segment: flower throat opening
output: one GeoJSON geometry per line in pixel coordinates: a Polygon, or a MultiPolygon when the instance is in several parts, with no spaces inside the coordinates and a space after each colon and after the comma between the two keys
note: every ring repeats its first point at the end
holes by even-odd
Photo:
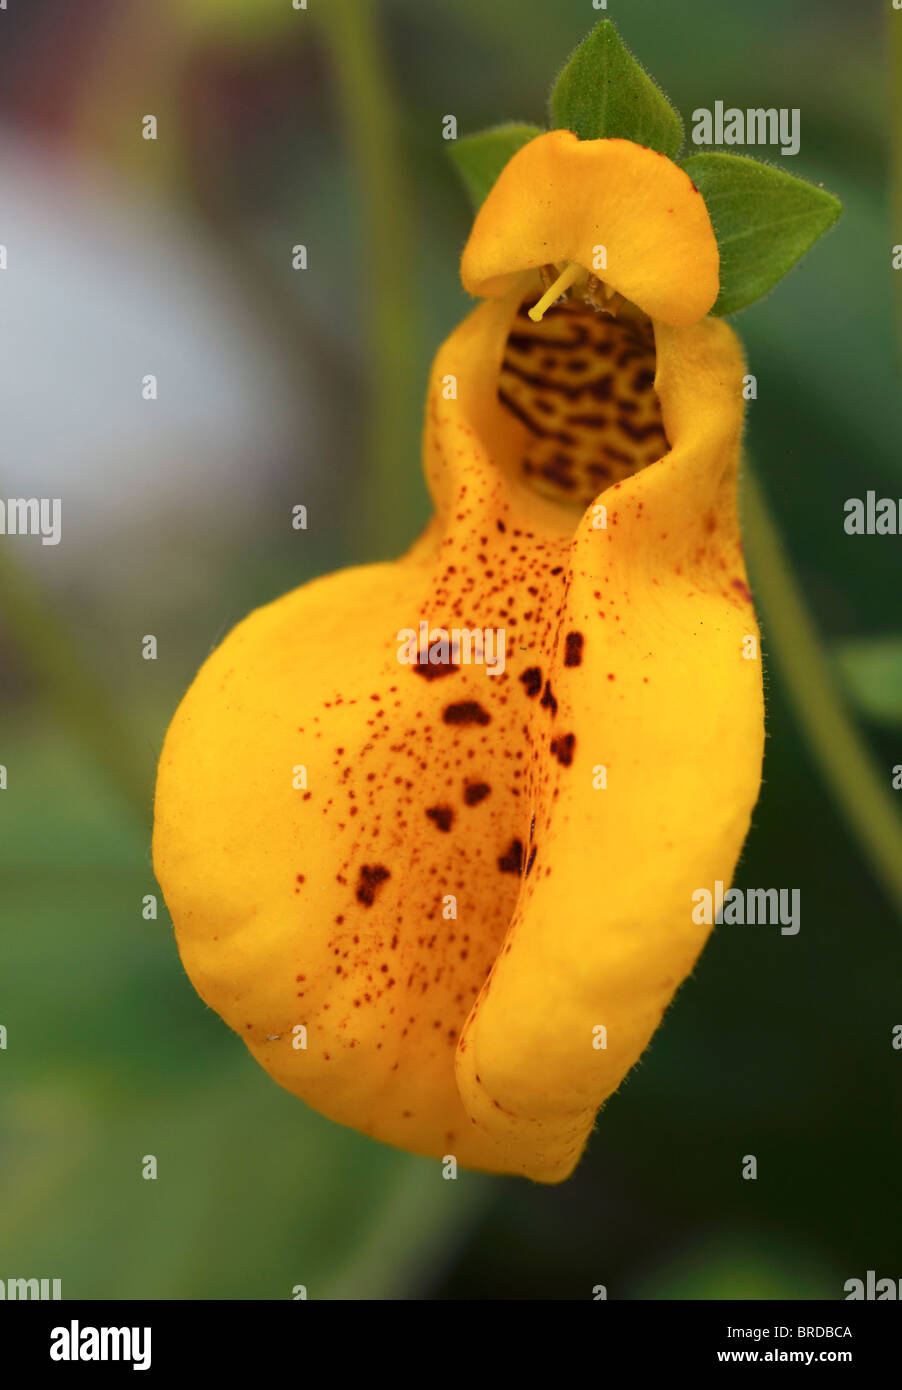
{"type": "MultiPolygon", "coordinates": [[[[535,295],[523,301],[512,324],[499,377],[498,400],[525,427],[520,461],[524,479],[544,496],[585,508],[601,490],[658,460],[669,450],[658,398],[654,389],[656,358],[652,321],[633,305],[590,281],[582,295],[558,301],[536,320],[535,295]]],[[[545,274],[546,296],[550,276],[545,274]]]]}

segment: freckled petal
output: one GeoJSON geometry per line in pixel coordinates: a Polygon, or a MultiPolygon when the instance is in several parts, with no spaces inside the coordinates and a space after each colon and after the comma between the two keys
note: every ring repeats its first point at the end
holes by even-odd
{"type": "Polygon", "coordinates": [[[748,598],[736,513],[736,473],[740,430],[742,357],[733,333],[721,322],[708,321],[686,331],[658,330],[658,390],[672,450],[659,462],[601,494],[608,509],[607,529],[593,530],[590,508],[572,540],[553,657],[545,667],[558,706],[553,720],[531,730],[532,811],[538,848],[530,878],[524,880],[505,943],[465,1027],[456,1062],[461,1095],[476,1124],[501,1145],[503,1167],[548,1182],[566,1177],[578,1159],[600,1105],[641,1055],[678,985],[691,969],[709,931],[691,922],[692,890],[731,879],[758,791],[763,744],[761,661],[743,659],[743,639],[758,632],[748,598]],[[607,1029],[606,1049],[592,1047],[597,1024],[607,1029]],[[605,769],[607,788],[593,787],[599,766],[605,769]]]}
{"type": "MultiPolygon", "coordinates": [[[[161,756],[153,855],[187,970],[202,997],[236,1030],[275,1079],[329,1116],[392,1144],[464,1164],[556,1182],[573,1169],[598,1105],[635,1061],[702,944],[705,931],[690,925],[690,891],[731,873],[756,792],[761,748],[760,668],[741,659],[741,637],[756,630],[746,599],[734,508],[741,358],[732,332],[720,322],[657,332],[658,388],[670,452],[650,466],[636,453],[633,474],[599,494],[609,509],[607,530],[592,530],[593,513],[536,491],[521,454],[535,434],[496,394],[520,291],[477,308],[444,346],[432,370],[424,455],[437,515],[413,550],[395,564],[352,570],[314,582],[249,616],[207,660],[174,719],[161,756]],[[399,662],[397,633],[424,618],[434,626],[505,630],[507,667],[499,675],[473,663],[423,672],[399,662]],[[592,1049],[592,1027],[608,1027],[608,1050],[592,1049]],[[608,790],[591,786],[597,763],[608,767],[608,790]],[[306,790],[291,786],[296,766],[306,767],[306,790]]],[[[540,368],[524,399],[528,411],[561,406],[578,450],[591,439],[573,420],[584,407],[563,384],[585,344],[571,332],[556,369],[540,368]]],[[[611,351],[602,353],[612,420],[635,417],[635,352],[611,324],[611,351]]],[[[596,391],[595,366],[574,373],[596,391]]]]}
{"type": "Polygon", "coordinates": [[[459,1028],[488,969],[516,892],[516,880],[494,914],[481,911],[478,881],[464,882],[470,853],[492,819],[491,804],[466,806],[465,787],[486,780],[500,797],[489,731],[474,722],[444,724],[441,713],[450,704],[485,698],[485,677],[478,689],[454,672],[431,682],[398,662],[395,633],[417,619],[432,570],[407,561],[347,571],[303,587],[245,619],[205,663],[168,732],[158,776],[154,861],[176,928],[182,960],[199,993],[242,1038],[275,1079],[332,1118],[404,1147],[443,1154],[468,1125],[456,1090],[452,1061],[459,1028]],[[460,922],[441,919],[443,893],[458,895],[460,922]],[[477,759],[449,758],[455,742],[477,749],[477,759]],[[444,831],[427,812],[447,806],[452,824],[444,831]],[[293,768],[306,766],[307,791],[292,788],[293,768]],[[307,1049],[291,1045],[298,1023],[307,1027],[307,1049]]]}
{"type": "Polygon", "coordinates": [[[508,162],[478,214],[461,263],[463,286],[479,298],[507,294],[517,276],[544,264],[571,261],[593,271],[596,246],[605,247],[607,267],[594,273],[656,320],[680,328],[705,316],[718,294],[719,251],[704,201],[687,174],[662,154],[621,139],[580,141],[568,131],[552,131],[529,142],[508,162]]]}

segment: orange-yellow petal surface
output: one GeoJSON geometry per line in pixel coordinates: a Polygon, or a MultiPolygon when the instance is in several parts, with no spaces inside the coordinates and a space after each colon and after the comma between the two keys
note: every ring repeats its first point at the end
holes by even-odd
{"type": "Polygon", "coordinates": [[[160,761],[153,856],[188,975],[276,1080],[334,1119],[416,1152],[553,1183],[573,1170],[601,1103],[637,1059],[708,934],[692,922],[692,890],[730,880],[758,790],[763,733],[760,662],[743,657],[744,638],[755,634],[735,516],[743,360],[732,331],[720,321],[657,330],[558,308],[532,329],[519,314],[522,286],[516,277],[510,292],[477,308],[438,353],[427,406],[424,460],[437,514],[419,543],[400,561],[321,578],[249,616],[207,660],[175,716],[160,761]],[[399,662],[399,632],[423,621],[444,629],[504,629],[504,671],[473,663],[420,667],[399,662]],[[607,1048],[594,1046],[598,1024],[607,1030],[607,1048]]]}
{"type": "Polygon", "coordinates": [[[677,327],[695,323],[710,310],[718,294],[719,251],[703,198],[686,173],[660,153],[621,139],[581,141],[568,131],[556,130],[531,140],[507,163],[479,212],[463,256],[462,277],[466,290],[478,297],[505,295],[519,272],[565,261],[574,262],[594,273],[657,321],[677,327]],[[599,247],[604,248],[604,269],[599,265],[599,247]]]}

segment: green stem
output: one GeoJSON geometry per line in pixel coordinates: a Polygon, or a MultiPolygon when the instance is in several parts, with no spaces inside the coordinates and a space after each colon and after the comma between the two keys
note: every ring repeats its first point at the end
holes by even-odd
{"type": "Polygon", "coordinates": [[[391,556],[409,544],[411,537],[402,499],[409,495],[410,443],[409,412],[420,404],[411,400],[414,284],[412,280],[406,226],[411,210],[398,153],[400,145],[399,125],[372,4],[354,0],[331,0],[317,9],[333,62],[348,145],[361,200],[358,263],[367,310],[366,357],[373,367],[367,407],[368,457],[357,514],[366,531],[361,540],[368,550],[391,556]]]}
{"type": "MultiPolygon", "coordinates": [[[[891,212],[892,220],[891,245],[902,244],[902,11],[888,9],[890,66],[891,134],[891,212]]],[[[897,323],[899,338],[902,344],[902,270],[892,270],[896,293],[897,323]]]]}
{"type": "Polygon", "coordinates": [[[781,668],[801,732],[862,851],[890,899],[902,917],[902,825],[886,774],[880,771],[844,707],[821,644],[774,527],[763,494],[755,478],[747,470],[743,486],[744,540],[755,594],[761,603],[765,640],[781,668]]]}
{"type": "Polygon", "coordinates": [[[154,755],[149,749],[146,759],[140,756],[134,735],[121,719],[114,701],[82,660],[66,632],[25,574],[0,550],[0,614],[6,632],[64,722],[77,734],[145,824],[151,814],[154,755]]]}
{"type": "Polygon", "coordinates": [[[410,1159],[403,1167],[401,1180],[373,1228],[364,1236],[350,1264],[331,1280],[320,1296],[333,1301],[388,1300],[409,1298],[436,1276],[437,1266],[449,1262],[455,1244],[463,1244],[496,1195],[495,1181],[481,1173],[465,1172],[457,1183],[443,1183],[434,1163],[426,1165],[421,1159],[410,1159]]]}

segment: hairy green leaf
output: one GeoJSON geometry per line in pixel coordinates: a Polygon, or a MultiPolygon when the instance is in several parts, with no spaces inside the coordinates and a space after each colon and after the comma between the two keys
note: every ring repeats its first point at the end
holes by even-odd
{"type": "Polygon", "coordinates": [[[571,56],[553,87],[550,102],[554,128],[569,129],[581,139],[623,138],[653,149],[675,160],[683,144],[683,125],[679,114],[623,44],[612,22],[603,19],[571,56]]]}
{"type": "Polygon", "coordinates": [[[712,312],[721,315],[737,312],[767,293],[839,217],[842,205],[832,194],[795,176],[748,157],[714,152],[694,155],[682,164],[703,196],[717,239],[720,255],[720,293],[712,312]]]}

